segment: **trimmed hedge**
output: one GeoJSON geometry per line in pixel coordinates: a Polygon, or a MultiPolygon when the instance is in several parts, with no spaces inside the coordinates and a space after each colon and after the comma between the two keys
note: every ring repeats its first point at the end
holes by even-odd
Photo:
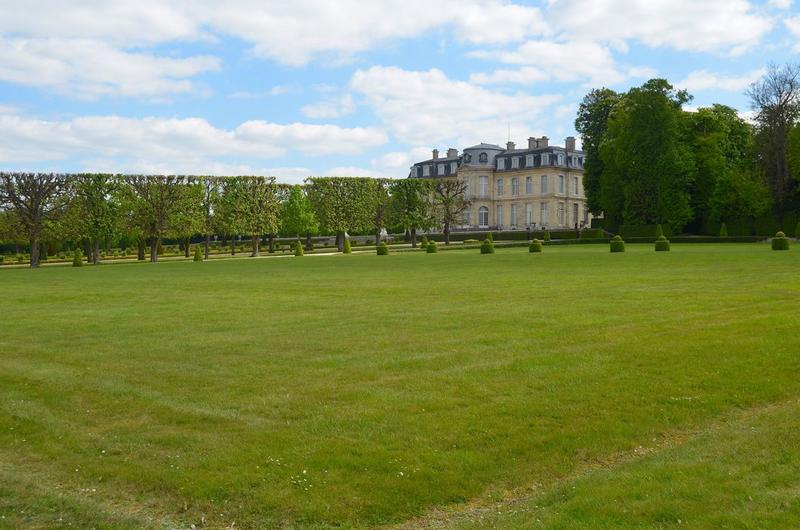
{"type": "Polygon", "coordinates": [[[74,267],[81,267],[83,264],[83,259],[82,252],[79,248],[74,251],[72,265],[74,267]]]}
{"type": "Polygon", "coordinates": [[[784,232],[778,231],[771,242],[772,250],[789,250],[789,239],[784,232]]]}
{"type": "Polygon", "coordinates": [[[614,253],[625,252],[625,244],[623,240],[620,235],[615,235],[610,242],[610,252],[614,253]]]}
{"type": "Polygon", "coordinates": [[[537,239],[533,239],[529,246],[529,252],[532,253],[540,253],[543,251],[543,247],[541,242],[537,239]]]}
{"type": "Polygon", "coordinates": [[[660,251],[670,251],[670,241],[665,238],[664,234],[656,238],[655,245],[655,251],[659,252],[660,251]]]}
{"type": "Polygon", "coordinates": [[[203,257],[201,253],[200,247],[199,245],[195,245],[194,255],[193,260],[195,262],[201,262],[203,261],[203,257]]]}
{"type": "Polygon", "coordinates": [[[389,251],[388,245],[384,242],[382,241],[377,245],[376,250],[377,255],[388,255],[389,251]]]}
{"type": "Polygon", "coordinates": [[[428,254],[437,253],[438,249],[437,245],[435,241],[430,241],[426,247],[426,251],[428,254]]]}
{"type": "Polygon", "coordinates": [[[346,254],[351,254],[352,250],[351,249],[351,244],[349,239],[345,238],[343,244],[343,253],[346,254]]]}
{"type": "Polygon", "coordinates": [[[543,237],[544,242],[548,242],[551,241],[551,235],[549,231],[545,231],[543,237]]]}
{"type": "Polygon", "coordinates": [[[304,248],[301,242],[297,241],[295,245],[294,254],[296,257],[300,257],[304,256],[304,248]]]}
{"type": "Polygon", "coordinates": [[[493,241],[487,237],[481,245],[480,250],[480,254],[493,254],[495,251],[493,241]]]}

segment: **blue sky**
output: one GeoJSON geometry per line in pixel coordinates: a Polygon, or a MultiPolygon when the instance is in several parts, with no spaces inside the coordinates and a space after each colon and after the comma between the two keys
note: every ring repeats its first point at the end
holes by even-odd
{"type": "Polygon", "coordinates": [[[695,95],[691,109],[717,102],[750,112],[744,90],[770,64],[793,60],[800,51],[800,9],[790,0],[668,0],[556,0],[537,2],[490,0],[347,0],[241,1],[184,0],[180,2],[31,0],[24,3],[0,0],[0,170],[207,174],[266,174],[293,183],[311,175],[363,175],[405,177],[410,163],[430,157],[430,149],[462,148],[478,142],[505,143],[508,133],[520,145],[530,136],[547,135],[558,145],[571,133],[578,102],[590,88],[603,86],[623,90],[653,77],[664,77],[695,95]]]}

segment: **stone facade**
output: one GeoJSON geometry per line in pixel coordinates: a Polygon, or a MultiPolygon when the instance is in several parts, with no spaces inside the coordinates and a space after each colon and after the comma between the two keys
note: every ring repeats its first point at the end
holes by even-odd
{"type": "Polygon", "coordinates": [[[527,148],[517,149],[512,141],[504,148],[497,145],[483,143],[464,149],[460,156],[456,149],[449,149],[443,158],[435,149],[431,159],[413,164],[409,178],[456,178],[466,181],[471,206],[461,228],[470,229],[551,229],[580,227],[590,224],[592,216],[586,208],[586,200],[583,188],[583,174],[584,152],[575,149],[575,138],[567,137],[564,147],[550,145],[547,137],[529,138],[527,148]]]}

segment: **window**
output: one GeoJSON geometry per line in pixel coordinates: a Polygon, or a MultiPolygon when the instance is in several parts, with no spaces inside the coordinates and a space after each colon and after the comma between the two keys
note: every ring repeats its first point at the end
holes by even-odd
{"type": "Polygon", "coordinates": [[[573,189],[572,191],[573,195],[577,196],[579,193],[578,177],[572,177],[572,185],[573,189]]]}
{"type": "Polygon", "coordinates": [[[526,217],[525,224],[530,227],[533,223],[533,209],[532,204],[528,203],[527,205],[526,203],[526,217]]]}
{"type": "Polygon", "coordinates": [[[452,162],[451,165],[451,174],[455,174],[457,171],[457,164],[456,162],[452,162]]]}
{"type": "Polygon", "coordinates": [[[526,167],[533,167],[534,165],[534,155],[531,154],[526,156],[526,167]]]}
{"type": "Polygon", "coordinates": [[[487,153],[484,152],[479,155],[479,162],[483,163],[487,163],[488,161],[488,157],[487,153]]]}
{"type": "Polygon", "coordinates": [[[517,223],[517,204],[512,204],[511,207],[511,213],[510,224],[512,227],[516,227],[517,223]]]}
{"type": "Polygon", "coordinates": [[[512,169],[516,169],[519,168],[519,157],[512,157],[511,160],[511,167],[512,169]]]}
{"type": "Polygon", "coordinates": [[[438,175],[442,176],[445,175],[445,164],[439,164],[438,167],[438,175]]]}
{"type": "Polygon", "coordinates": [[[489,209],[485,206],[480,206],[478,214],[478,223],[480,228],[487,228],[489,224],[489,209]]]}
{"type": "Polygon", "coordinates": [[[422,167],[423,171],[423,177],[431,176],[430,175],[430,166],[426,165],[422,167]]]}
{"type": "Polygon", "coordinates": [[[544,194],[548,193],[548,176],[544,174],[541,178],[541,182],[540,193],[544,194]]]}
{"type": "Polygon", "coordinates": [[[533,178],[529,176],[530,177],[526,177],[526,189],[525,193],[529,195],[533,193],[533,178]]]}
{"type": "Polygon", "coordinates": [[[488,176],[480,176],[479,179],[479,192],[481,197],[487,197],[488,195],[488,176]]]}
{"type": "Polygon", "coordinates": [[[503,195],[504,193],[504,179],[500,178],[496,180],[497,194],[498,195],[503,195]]]}
{"type": "Polygon", "coordinates": [[[577,226],[579,222],[579,204],[574,202],[573,207],[573,221],[575,226],[577,226]]]}
{"type": "Polygon", "coordinates": [[[470,163],[472,158],[471,154],[464,154],[464,162],[466,163],[470,163]]]}
{"type": "Polygon", "coordinates": [[[514,177],[511,180],[511,190],[512,196],[516,196],[519,195],[519,191],[518,178],[514,177]]]}
{"type": "Polygon", "coordinates": [[[541,165],[544,166],[549,165],[549,154],[547,153],[543,153],[541,156],[541,165]]]}
{"type": "Polygon", "coordinates": [[[500,170],[504,170],[505,168],[505,159],[501,158],[497,158],[496,160],[497,164],[497,169],[500,170]]]}
{"type": "Polygon", "coordinates": [[[565,193],[565,178],[563,175],[559,175],[558,180],[558,192],[562,194],[565,193]]]}
{"type": "Polygon", "coordinates": [[[578,157],[576,156],[572,156],[572,166],[574,167],[578,167],[578,157]]]}
{"type": "Polygon", "coordinates": [[[547,203],[543,202],[541,203],[540,204],[540,225],[543,227],[547,226],[548,222],[548,207],[547,203]]]}
{"type": "Polygon", "coordinates": [[[589,213],[588,208],[584,207],[583,214],[583,222],[585,225],[589,225],[589,213]]]}
{"type": "Polygon", "coordinates": [[[496,206],[496,224],[498,228],[502,227],[503,225],[503,205],[501,204],[496,206]]]}
{"type": "Polygon", "coordinates": [[[564,164],[564,155],[561,153],[559,153],[558,156],[558,164],[559,166],[563,166],[564,164]]]}
{"type": "Polygon", "coordinates": [[[563,226],[565,222],[564,215],[565,217],[565,206],[563,202],[559,202],[558,204],[557,217],[557,222],[561,225],[563,226]]]}

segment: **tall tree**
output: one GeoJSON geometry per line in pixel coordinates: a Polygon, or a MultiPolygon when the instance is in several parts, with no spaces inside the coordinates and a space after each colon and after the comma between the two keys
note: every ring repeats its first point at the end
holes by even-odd
{"type": "Polygon", "coordinates": [[[432,227],[433,215],[431,204],[431,198],[433,191],[433,183],[430,179],[406,178],[392,182],[390,192],[391,196],[390,207],[390,216],[410,234],[413,249],[417,247],[417,231],[432,227]]]}
{"type": "Polygon", "coordinates": [[[63,211],[66,200],[65,192],[71,183],[67,175],[59,174],[25,173],[0,173],[0,207],[13,211],[16,218],[30,244],[30,267],[35,268],[39,266],[41,240],[43,235],[59,217],[63,211]]]}
{"type": "Polygon", "coordinates": [[[280,231],[284,234],[299,239],[301,235],[306,235],[306,248],[311,249],[311,236],[317,232],[319,227],[313,207],[301,185],[296,185],[291,188],[281,213],[281,226],[280,231]]]}
{"type": "Polygon", "coordinates": [[[219,185],[217,177],[208,176],[200,178],[200,184],[202,191],[202,195],[200,203],[201,216],[200,231],[204,237],[204,257],[207,261],[209,257],[211,236],[215,234],[215,208],[217,207],[219,199],[219,185]]]}
{"type": "Polygon", "coordinates": [[[202,231],[204,222],[203,201],[204,188],[200,180],[195,177],[185,177],[184,183],[178,187],[179,193],[175,210],[170,222],[169,233],[180,241],[186,258],[190,257],[190,246],[191,238],[202,231]]]}
{"type": "Polygon", "coordinates": [[[323,229],[336,234],[337,246],[341,253],[342,249],[346,231],[368,231],[374,222],[373,193],[374,188],[373,179],[362,177],[312,177],[307,180],[307,193],[316,215],[323,229]]]}
{"type": "Polygon", "coordinates": [[[259,243],[262,235],[273,234],[277,232],[279,203],[277,196],[277,188],[274,177],[255,177],[240,177],[235,179],[232,184],[234,188],[232,192],[236,202],[234,208],[238,212],[236,216],[239,221],[239,225],[243,234],[250,235],[252,243],[252,256],[256,258],[259,254],[259,243]]]}
{"type": "Polygon", "coordinates": [[[461,179],[441,179],[436,181],[434,188],[433,201],[433,206],[436,213],[436,218],[442,227],[443,231],[445,244],[449,246],[450,240],[450,234],[451,226],[462,221],[464,217],[464,212],[470,207],[470,202],[467,198],[466,194],[467,188],[467,182],[461,179]]]}
{"type": "Polygon", "coordinates": [[[372,199],[373,219],[372,227],[375,235],[375,244],[378,245],[389,215],[390,197],[389,193],[390,187],[390,181],[386,179],[373,179],[372,199]]]}
{"type": "Polygon", "coordinates": [[[581,136],[583,150],[586,154],[585,158],[583,178],[584,188],[587,201],[587,207],[593,214],[598,215],[603,211],[602,188],[602,178],[604,170],[604,165],[600,153],[600,147],[603,141],[607,130],[609,117],[614,107],[620,100],[619,94],[607,88],[592,89],[584,98],[580,104],[575,124],[576,130],[581,136]]]}
{"type": "Polygon", "coordinates": [[[74,184],[72,188],[72,199],[69,204],[68,219],[66,223],[70,226],[65,228],[75,240],[88,240],[90,252],[88,258],[91,263],[99,264],[101,260],[100,247],[118,234],[121,222],[121,210],[119,198],[119,180],[112,175],[104,174],[82,174],[74,177],[74,184]]]}
{"type": "Polygon", "coordinates": [[[800,62],[783,66],[770,65],[764,77],[752,84],[747,91],[755,117],[757,137],[762,155],[762,162],[768,182],[775,198],[776,205],[782,211],[789,206],[789,201],[795,197],[789,169],[789,133],[800,117],[800,62]]]}

